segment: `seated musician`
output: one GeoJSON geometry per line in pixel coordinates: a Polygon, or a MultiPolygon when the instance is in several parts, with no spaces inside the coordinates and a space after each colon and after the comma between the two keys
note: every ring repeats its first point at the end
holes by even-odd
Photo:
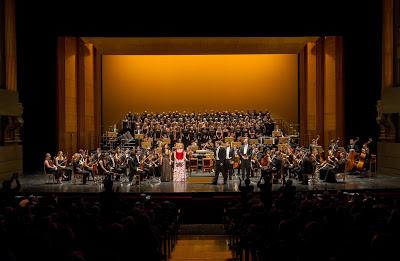
{"type": "Polygon", "coordinates": [[[109,156],[109,165],[110,169],[113,173],[113,176],[115,180],[119,180],[121,175],[124,173],[124,168],[123,170],[120,166],[120,160],[115,151],[112,151],[110,155],[109,156]]]}
{"type": "Polygon", "coordinates": [[[285,175],[288,175],[289,178],[296,177],[298,177],[298,175],[300,171],[300,165],[299,165],[297,160],[294,156],[293,154],[290,154],[284,164],[284,167],[285,175]]]}
{"type": "Polygon", "coordinates": [[[114,175],[113,174],[109,167],[108,160],[109,156],[104,153],[101,153],[98,160],[98,174],[105,177],[109,177],[109,178],[114,175]]]}
{"type": "Polygon", "coordinates": [[[69,180],[71,176],[71,171],[72,171],[67,165],[67,160],[62,151],[60,151],[62,150],[58,151],[57,156],[55,159],[55,165],[57,166],[59,173],[60,171],[59,176],[60,182],[61,184],[61,180],[69,180]]]}
{"type": "Polygon", "coordinates": [[[162,157],[160,153],[158,153],[155,149],[153,152],[153,158],[152,162],[151,162],[154,168],[155,172],[155,177],[159,179],[161,178],[162,161],[162,157]]]}
{"type": "Polygon", "coordinates": [[[94,160],[94,156],[93,155],[89,156],[88,155],[84,155],[83,160],[83,169],[89,172],[89,174],[88,179],[91,175],[93,180],[94,180],[94,170],[93,165],[95,164],[94,160]]]}
{"type": "MultiPolygon", "coordinates": [[[[321,175],[325,175],[324,182],[335,183],[337,182],[336,178],[336,174],[344,172],[345,168],[345,155],[342,151],[339,155],[339,158],[335,158],[333,165],[328,164],[330,165],[329,166],[326,170],[326,173],[321,175]]],[[[320,176],[321,174],[321,169],[320,171],[320,176]]]]}
{"type": "Polygon", "coordinates": [[[303,182],[301,183],[304,185],[308,185],[308,176],[313,174],[314,170],[314,167],[316,163],[315,159],[312,154],[311,152],[307,152],[307,153],[303,159],[302,164],[302,168],[300,172],[299,173],[299,180],[303,182]]]}
{"type": "Polygon", "coordinates": [[[45,155],[44,166],[46,174],[53,174],[56,178],[57,182],[58,180],[57,167],[54,163],[51,158],[51,154],[50,153],[46,153],[45,155]]]}
{"type": "Polygon", "coordinates": [[[259,150],[257,146],[253,145],[252,148],[251,165],[251,176],[254,177],[254,170],[258,168],[260,168],[260,160],[262,155],[259,150]]]}
{"type": "Polygon", "coordinates": [[[355,152],[359,152],[359,149],[357,143],[356,145],[356,140],[357,140],[359,139],[353,140],[355,139],[350,139],[349,144],[347,147],[347,151],[349,152],[351,152],[349,151],[353,149],[355,152]]]}
{"type": "Polygon", "coordinates": [[[82,161],[81,156],[79,153],[75,153],[73,156],[72,161],[72,166],[74,174],[82,174],[83,178],[83,184],[86,184],[87,179],[89,175],[89,172],[83,169],[83,159],[82,161]]]}
{"type": "Polygon", "coordinates": [[[141,168],[141,164],[142,160],[141,159],[140,150],[136,150],[131,152],[131,155],[128,161],[129,173],[130,173],[129,178],[130,181],[132,181],[134,175],[138,173],[139,171],[141,179],[142,178],[144,178],[145,174],[145,172],[141,168]]]}
{"type": "Polygon", "coordinates": [[[333,151],[331,150],[329,150],[327,160],[323,163],[322,163],[320,168],[319,169],[320,179],[325,181],[326,179],[326,175],[329,170],[333,169],[337,160],[338,160],[333,153],[333,151]]]}
{"type": "Polygon", "coordinates": [[[148,152],[148,156],[143,159],[142,160],[142,165],[143,171],[144,171],[147,178],[154,177],[156,177],[156,166],[157,168],[156,160],[153,153],[148,152]]]}

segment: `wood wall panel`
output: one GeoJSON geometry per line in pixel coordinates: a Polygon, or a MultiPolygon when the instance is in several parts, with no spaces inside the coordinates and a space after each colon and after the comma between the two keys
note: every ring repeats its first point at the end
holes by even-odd
{"type": "Polygon", "coordinates": [[[65,111],[66,106],[65,101],[65,38],[60,36],[57,40],[57,98],[57,126],[58,134],[57,132],[58,148],[66,148],[65,133],[66,123],[64,119],[66,118],[65,111]]]}
{"type": "Polygon", "coordinates": [[[306,136],[307,130],[308,120],[307,109],[308,105],[307,98],[307,45],[299,53],[298,61],[299,61],[299,92],[300,100],[299,98],[300,130],[300,143],[303,147],[308,143],[307,134],[306,136]]]}
{"type": "Polygon", "coordinates": [[[58,100],[57,104],[58,108],[57,116],[58,130],[58,148],[70,154],[77,151],[77,58],[77,39],[74,37],[59,37],[58,40],[57,82],[57,94],[58,100]]]}
{"type": "Polygon", "coordinates": [[[324,67],[325,63],[324,58],[325,58],[324,51],[324,38],[322,37],[317,40],[316,45],[316,134],[320,135],[320,143],[323,147],[325,142],[324,135],[324,100],[324,96],[325,74],[324,76],[325,71],[324,67]]]}
{"type": "Polygon", "coordinates": [[[64,138],[66,142],[66,147],[62,149],[64,149],[70,153],[77,151],[77,71],[77,39],[74,37],[66,37],[65,42],[66,47],[65,50],[65,110],[65,122],[66,126],[65,131],[64,138]]]}
{"type": "Polygon", "coordinates": [[[339,145],[344,147],[345,135],[345,99],[344,72],[344,68],[343,45],[343,38],[340,36],[335,36],[335,54],[336,64],[335,62],[336,70],[335,68],[336,76],[336,132],[337,138],[338,136],[340,140],[339,145]]]}
{"type": "Polygon", "coordinates": [[[60,37],[58,44],[58,108],[58,125],[59,129],[58,140],[59,149],[72,153],[76,152],[80,149],[95,149],[100,143],[101,98],[100,90],[101,86],[100,78],[101,60],[101,55],[95,52],[93,45],[85,43],[80,38],[70,37],[60,37]]]}
{"type": "Polygon", "coordinates": [[[77,141],[77,145],[78,149],[85,149],[87,146],[87,142],[85,133],[86,133],[86,121],[85,117],[86,111],[85,101],[86,97],[85,98],[86,93],[85,88],[85,60],[86,46],[83,41],[79,39],[78,41],[77,70],[77,126],[78,130],[77,141]]]}
{"type": "Polygon", "coordinates": [[[5,39],[5,46],[6,78],[6,87],[8,90],[17,91],[17,68],[16,45],[16,36],[15,13],[15,0],[4,0],[4,7],[5,13],[4,11],[5,39]]]}
{"type": "Polygon", "coordinates": [[[307,144],[311,143],[311,139],[315,137],[316,133],[316,112],[317,114],[316,91],[316,42],[308,42],[306,48],[307,46],[307,89],[307,131],[306,135],[307,139],[307,144]]]}
{"type": "Polygon", "coordinates": [[[5,55],[5,31],[5,27],[3,22],[5,13],[4,12],[4,0],[0,0],[0,48],[0,89],[6,89],[6,82],[5,77],[6,71],[5,66],[6,68],[5,55]]]}
{"type": "Polygon", "coordinates": [[[383,0],[383,14],[382,27],[383,25],[382,32],[382,92],[386,88],[393,87],[394,80],[393,69],[394,58],[393,45],[393,23],[394,25],[393,9],[394,7],[393,0],[383,0]]]}
{"type": "Polygon", "coordinates": [[[85,122],[85,148],[89,149],[93,149],[97,147],[94,143],[95,128],[94,121],[94,62],[93,49],[93,45],[87,43],[85,44],[84,67],[84,77],[85,99],[84,105],[85,107],[85,116],[84,114],[85,122]]]}
{"type": "Polygon", "coordinates": [[[336,44],[335,37],[325,37],[324,42],[324,106],[324,144],[328,145],[330,139],[336,139],[337,135],[336,134],[336,44]]]}
{"type": "Polygon", "coordinates": [[[102,59],[101,55],[95,47],[93,49],[93,54],[94,64],[93,68],[94,80],[93,84],[94,94],[94,144],[96,145],[100,144],[101,140],[100,141],[101,133],[101,79],[101,59],[102,59]]]}

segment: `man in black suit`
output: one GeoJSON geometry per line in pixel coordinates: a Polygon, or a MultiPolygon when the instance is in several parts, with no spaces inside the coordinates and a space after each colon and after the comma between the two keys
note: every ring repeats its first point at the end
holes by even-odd
{"type": "Polygon", "coordinates": [[[226,181],[226,174],[224,166],[224,162],[226,157],[226,153],[225,148],[221,147],[221,141],[218,141],[216,145],[217,145],[216,149],[215,150],[215,158],[216,162],[215,167],[215,175],[214,179],[213,184],[217,184],[218,177],[219,173],[222,173],[224,177],[224,184],[226,181]]]}
{"type": "Polygon", "coordinates": [[[228,179],[232,179],[233,170],[233,166],[234,150],[230,145],[230,142],[227,142],[226,145],[225,152],[226,150],[226,155],[224,163],[224,168],[227,175],[224,176],[225,182],[228,177],[230,178],[228,179]]]}
{"type": "Polygon", "coordinates": [[[241,160],[241,168],[242,178],[245,179],[245,177],[249,177],[250,175],[250,164],[252,152],[251,146],[248,144],[248,140],[246,137],[243,142],[243,144],[239,151],[239,155],[241,160]]]}
{"type": "Polygon", "coordinates": [[[299,177],[304,185],[308,185],[308,177],[311,176],[314,171],[315,161],[312,156],[311,152],[308,152],[304,158],[303,159],[302,169],[300,177],[299,177]]]}
{"type": "Polygon", "coordinates": [[[351,149],[354,149],[355,152],[359,152],[359,150],[358,145],[357,145],[355,140],[354,139],[350,139],[349,144],[347,147],[347,151],[350,152],[351,149]]]}
{"type": "Polygon", "coordinates": [[[129,180],[131,181],[133,180],[133,176],[138,172],[140,172],[140,175],[143,179],[146,175],[146,174],[141,168],[140,170],[141,164],[141,159],[140,150],[135,151],[137,152],[133,151],[132,150],[131,155],[128,161],[129,173],[130,171],[129,180]]]}

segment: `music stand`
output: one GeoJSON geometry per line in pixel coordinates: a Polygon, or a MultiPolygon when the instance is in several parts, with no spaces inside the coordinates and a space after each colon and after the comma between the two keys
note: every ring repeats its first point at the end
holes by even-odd
{"type": "Polygon", "coordinates": [[[128,141],[126,142],[129,142],[133,140],[134,139],[128,130],[125,134],[126,137],[128,141]]]}
{"type": "Polygon", "coordinates": [[[249,144],[251,145],[255,144],[256,145],[260,144],[259,143],[258,139],[249,139],[249,144]]]}
{"type": "Polygon", "coordinates": [[[274,143],[274,142],[273,138],[267,138],[269,139],[264,139],[264,145],[273,145],[274,143]]]}
{"type": "Polygon", "coordinates": [[[236,145],[236,148],[240,148],[242,145],[242,143],[240,142],[233,142],[232,145],[232,147],[235,147],[236,145]]]}
{"type": "Polygon", "coordinates": [[[273,138],[277,137],[281,137],[282,135],[281,131],[272,131],[272,137],[275,137],[273,138]]]}
{"type": "Polygon", "coordinates": [[[162,141],[163,144],[168,144],[168,146],[171,142],[170,138],[164,138],[162,141]]]}
{"type": "Polygon", "coordinates": [[[143,140],[144,136],[144,134],[134,134],[135,141],[136,140],[143,140]]]}
{"type": "Polygon", "coordinates": [[[234,140],[234,138],[232,137],[225,137],[224,140],[226,142],[233,142],[234,140]]]}
{"type": "Polygon", "coordinates": [[[287,144],[289,140],[289,138],[287,137],[279,137],[279,143],[282,144],[287,144]]]}
{"type": "Polygon", "coordinates": [[[151,143],[147,141],[143,141],[141,144],[141,147],[144,149],[150,149],[151,147],[151,143]]]}

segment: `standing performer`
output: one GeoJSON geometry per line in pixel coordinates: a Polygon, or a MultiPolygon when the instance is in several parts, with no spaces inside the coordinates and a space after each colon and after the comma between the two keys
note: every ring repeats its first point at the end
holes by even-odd
{"type": "Polygon", "coordinates": [[[224,184],[226,183],[226,179],[227,179],[225,170],[224,165],[224,161],[226,157],[226,152],[224,148],[222,147],[221,146],[221,141],[217,141],[217,147],[215,150],[215,158],[216,162],[215,167],[215,176],[213,182],[213,184],[217,184],[218,177],[219,173],[222,173],[224,178],[224,184]]]}
{"type": "Polygon", "coordinates": [[[230,180],[232,179],[233,170],[234,156],[234,149],[231,147],[230,142],[227,142],[226,145],[226,149],[225,147],[226,153],[226,157],[224,163],[224,168],[227,175],[230,180]]]}
{"type": "Polygon", "coordinates": [[[178,182],[185,182],[186,180],[186,152],[184,151],[183,144],[181,143],[177,143],[176,146],[177,149],[173,152],[174,158],[174,164],[173,177],[173,181],[178,182]]]}
{"type": "Polygon", "coordinates": [[[171,152],[169,148],[168,144],[164,144],[162,151],[162,166],[161,181],[164,182],[168,182],[172,180],[171,173],[172,172],[171,165],[172,161],[171,160],[171,152]]]}
{"type": "Polygon", "coordinates": [[[240,148],[239,153],[241,161],[241,170],[242,178],[245,179],[245,177],[249,177],[250,175],[250,158],[252,154],[252,150],[248,143],[248,139],[246,137],[243,142],[243,146],[240,148]]]}

